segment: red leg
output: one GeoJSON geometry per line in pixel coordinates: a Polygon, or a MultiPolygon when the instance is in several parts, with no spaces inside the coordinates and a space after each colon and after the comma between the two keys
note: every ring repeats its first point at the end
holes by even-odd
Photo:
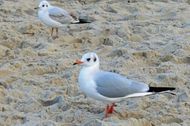
{"type": "Polygon", "coordinates": [[[107,118],[110,113],[111,115],[114,111],[114,107],[116,106],[115,103],[111,103],[113,104],[111,106],[107,105],[105,109],[105,114],[104,118],[107,118]]]}
{"type": "Polygon", "coordinates": [[[114,110],[115,103],[112,103],[112,104],[109,109],[108,112],[110,114],[112,114],[114,110]]]}

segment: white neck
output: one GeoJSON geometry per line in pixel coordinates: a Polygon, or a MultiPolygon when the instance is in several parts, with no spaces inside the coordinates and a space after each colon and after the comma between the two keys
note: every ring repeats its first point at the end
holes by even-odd
{"type": "Polygon", "coordinates": [[[43,15],[49,15],[48,9],[42,9],[38,11],[41,13],[43,13],[43,15]]]}
{"type": "Polygon", "coordinates": [[[79,86],[82,91],[87,93],[89,90],[90,92],[90,90],[89,86],[93,86],[93,81],[92,83],[93,77],[93,75],[97,72],[99,71],[99,64],[96,64],[96,65],[89,67],[85,67],[84,65],[80,71],[79,78],[78,77],[79,81],[78,79],[79,83],[79,86]]]}
{"type": "Polygon", "coordinates": [[[91,75],[98,71],[99,71],[99,64],[94,64],[96,65],[85,67],[87,66],[83,66],[81,70],[81,72],[83,72],[87,74],[91,75]]]}
{"type": "Polygon", "coordinates": [[[99,71],[99,64],[95,64],[97,65],[89,66],[90,67],[83,66],[81,70],[80,69],[79,79],[79,83],[82,81],[86,81],[92,78],[93,75],[98,71],[99,71]]]}

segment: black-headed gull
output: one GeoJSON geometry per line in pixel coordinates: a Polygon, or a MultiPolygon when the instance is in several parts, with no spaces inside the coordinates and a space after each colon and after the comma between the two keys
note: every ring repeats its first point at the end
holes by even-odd
{"type": "Polygon", "coordinates": [[[157,92],[160,92],[170,90],[175,90],[175,88],[171,87],[149,87],[147,84],[128,79],[125,77],[115,73],[111,72],[104,71],[99,69],[99,59],[96,53],[90,52],[92,53],[87,53],[82,56],[81,60],[77,60],[73,65],[80,64],[82,65],[82,69],[80,71],[79,78],[78,78],[80,89],[88,96],[97,100],[102,101],[108,103],[106,108],[105,111],[105,117],[106,117],[114,111],[115,102],[118,102],[126,98],[137,97],[149,95],[154,94],[157,92]]]}
{"type": "Polygon", "coordinates": [[[63,26],[62,22],[57,20],[58,18],[61,19],[66,18],[64,17],[70,18],[70,23],[77,23],[80,21],[77,18],[77,17],[63,9],[62,8],[50,5],[46,0],[42,0],[44,1],[41,1],[38,7],[39,8],[34,8],[36,9],[40,9],[38,11],[38,16],[41,21],[46,25],[52,28],[51,31],[51,36],[53,36],[54,27],[56,30],[56,36],[54,37],[58,37],[58,29],[59,27],[63,27],[63,26]]]}

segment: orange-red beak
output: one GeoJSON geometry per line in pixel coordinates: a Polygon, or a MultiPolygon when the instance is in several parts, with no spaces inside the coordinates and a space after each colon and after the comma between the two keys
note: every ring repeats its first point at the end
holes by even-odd
{"type": "Polygon", "coordinates": [[[76,60],[75,63],[72,64],[74,65],[85,63],[79,60],[76,60]]]}

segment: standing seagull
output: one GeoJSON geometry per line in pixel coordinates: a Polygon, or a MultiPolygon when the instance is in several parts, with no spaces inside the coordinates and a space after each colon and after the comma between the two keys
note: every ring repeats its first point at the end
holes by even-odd
{"type": "Polygon", "coordinates": [[[171,87],[149,87],[147,84],[128,79],[123,76],[120,75],[115,73],[103,71],[99,69],[99,59],[97,55],[98,54],[91,52],[93,53],[87,53],[82,56],[81,60],[77,60],[73,65],[80,64],[82,65],[82,69],[80,70],[79,79],[79,85],[81,90],[88,96],[97,100],[102,101],[108,103],[106,108],[105,111],[105,117],[108,117],[108,113],[109,114],[113,113],[115,104],[115,102],[118,102],[126,98],[137,97],[149,95],[154,94],[157,92],[160,92],[170,90],[175,90],[175,88],[171,87]]]}
{"type": "Polygon", "coordinates": [[[41,21],[46,25],[52,28],[51,31],[51,36],[53,36],[54,27],[56,30],[56,36],[55,36],[57,39],[58,35],[58,29],[59,27],[63,27],[63,25],[60,21],[56,21],[56,20],[52,18],[62,18],[69,17],[71,19],[70,22],[71,23],[79,23],[79,21],[76,16],[75,16],[72,14],[70,14],[65,10],[61,8],[55,6],[51,6],[46,0],[42,0],[44,1],[41,1],[38,7],[39,8],[34,8],[36,9],[40,9],[38,11],[38,16],[41,21]]]}

